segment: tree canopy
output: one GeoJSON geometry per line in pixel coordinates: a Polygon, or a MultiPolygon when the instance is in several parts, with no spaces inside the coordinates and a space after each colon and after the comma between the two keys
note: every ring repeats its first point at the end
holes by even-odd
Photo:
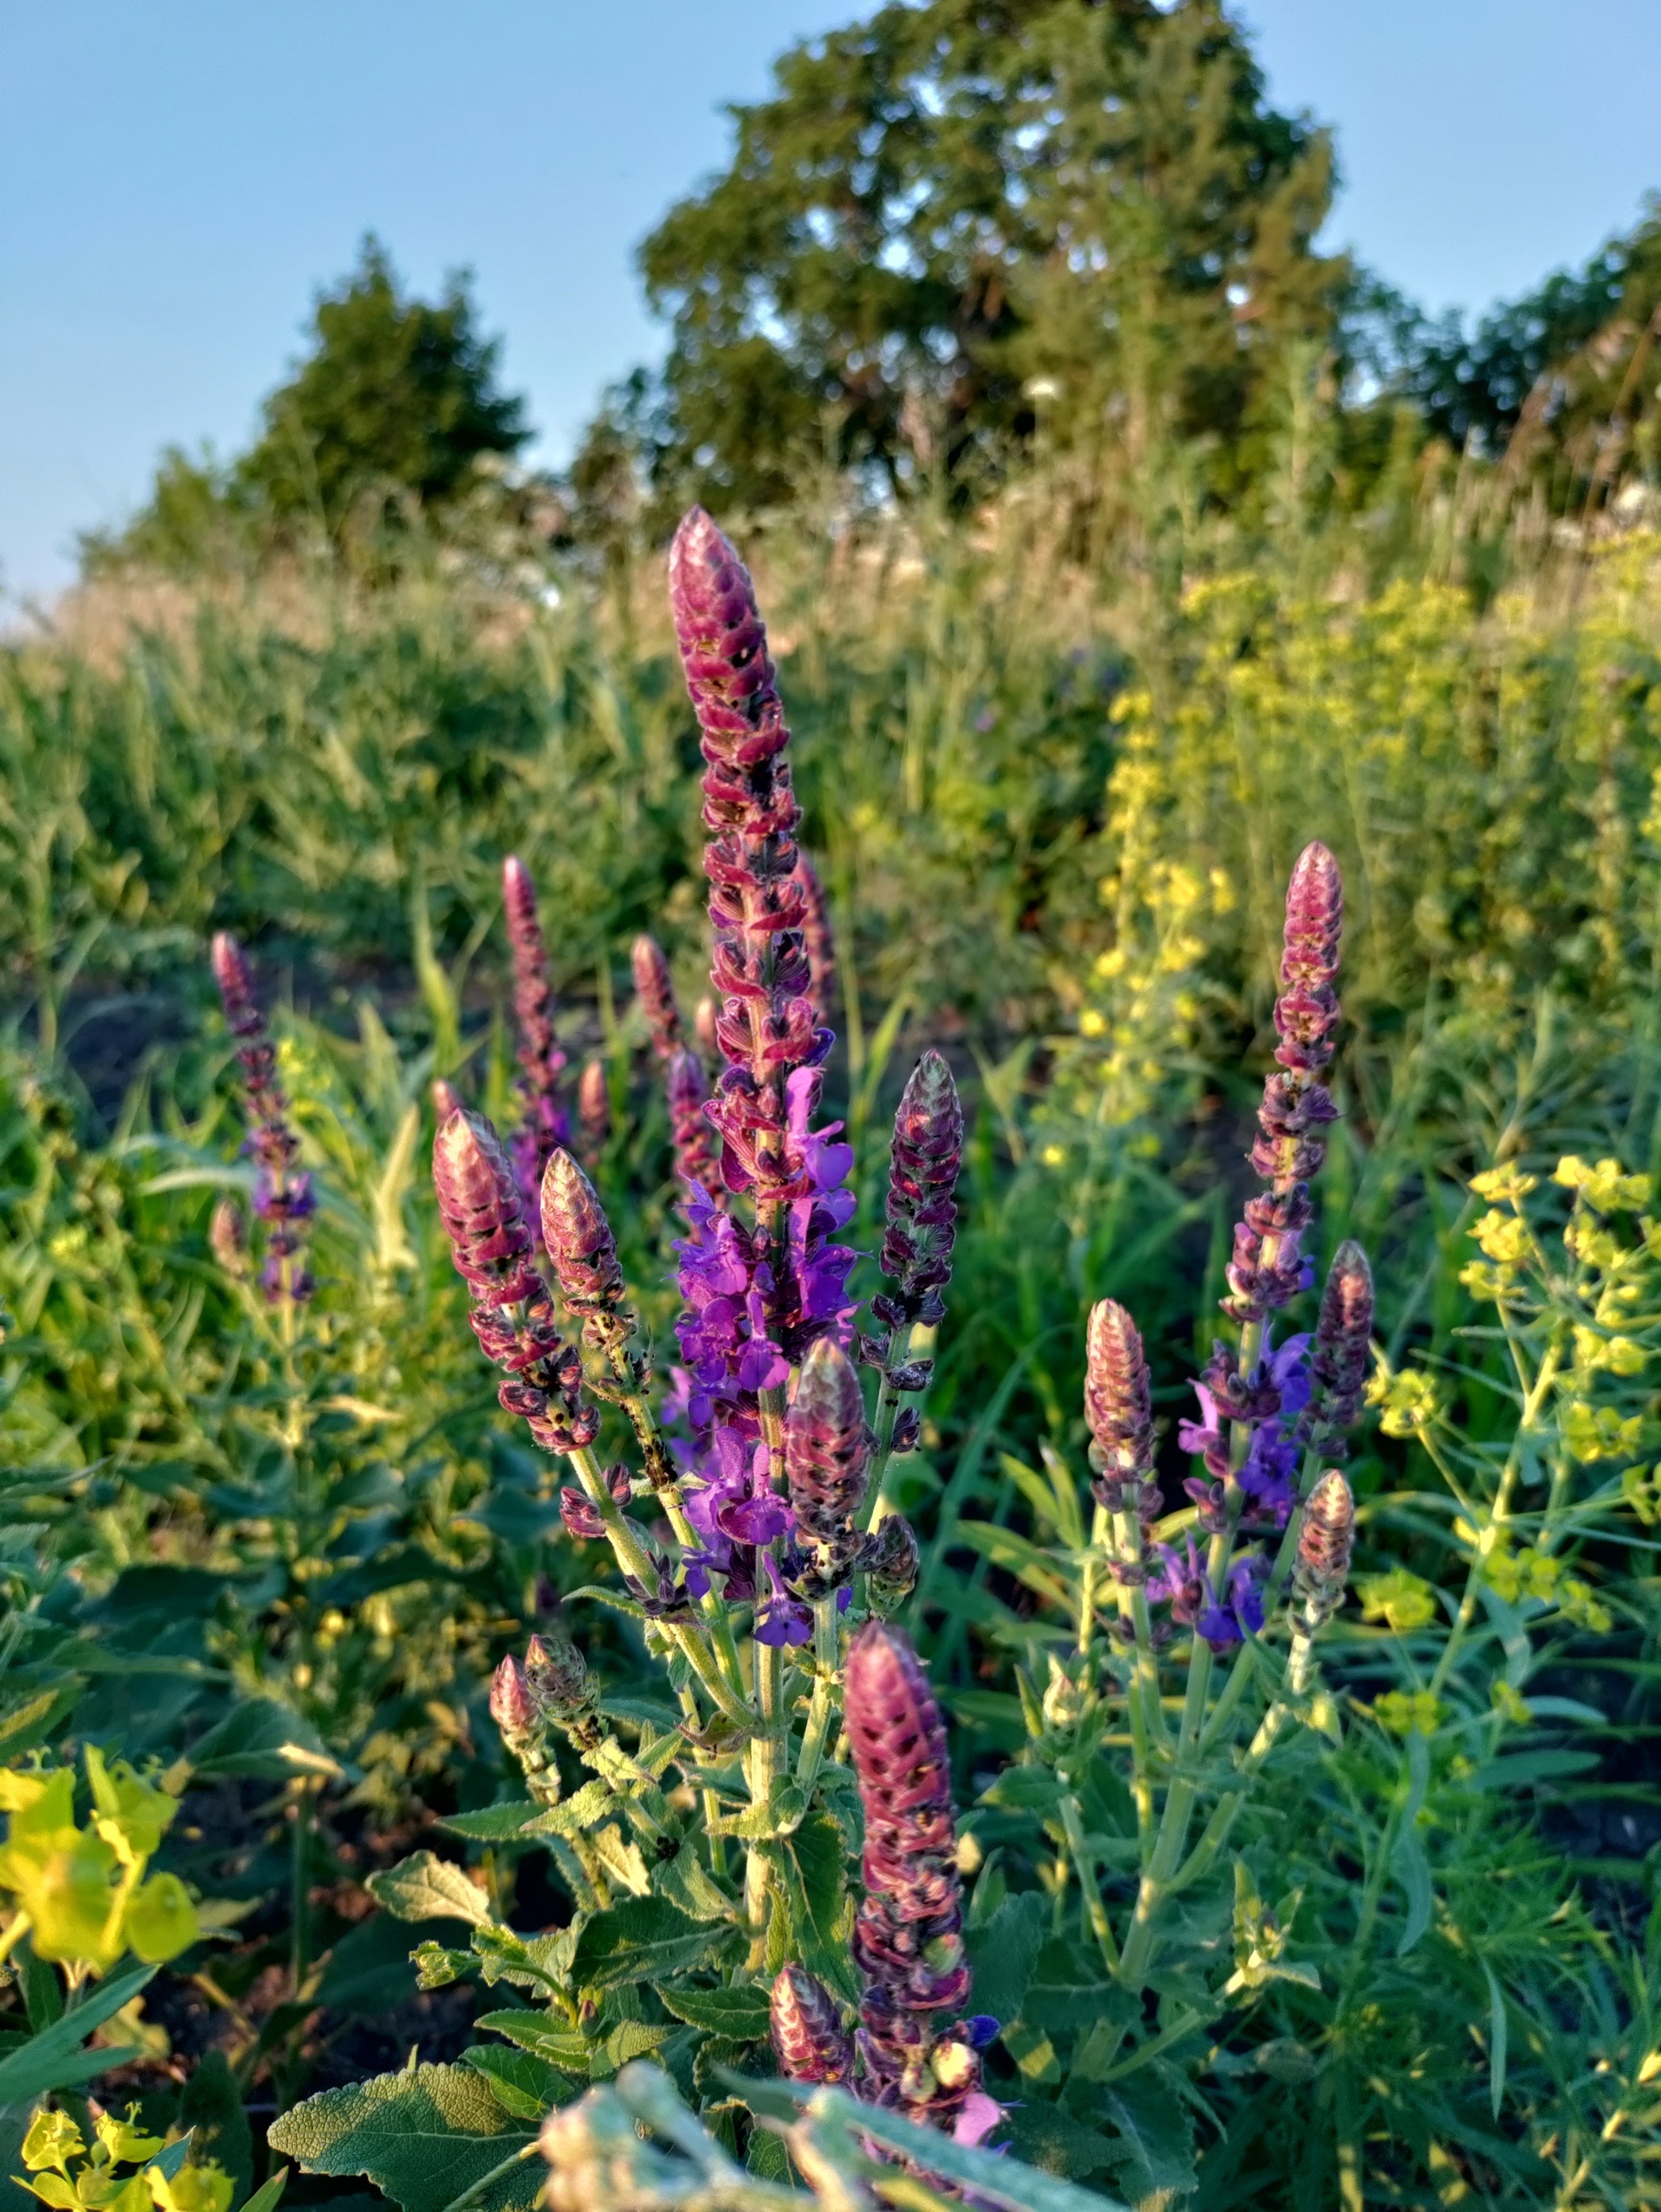
{"type": "Polygon", "coordinates": [[[657,470],[731,506],[787,499],[821,453],[899,482],[923,462],[962,465],[1030,435],[1041,416],[1061,438],[1136,449],[1162,431],[1209,441],[1211,480],[1226,492],[1246,467],[1283,346],[1330,337],[1348,264],[1311,248],[1333,189],[1331,149],[1325,132],[1271,108],[1244,37],[1214,0],[927,0],[895,5],[782,57],[771,98],[733,109],[738,143],[728,170],[669,213],[641,249],[649,299],[672,325],[657,434],[657,470]]]}

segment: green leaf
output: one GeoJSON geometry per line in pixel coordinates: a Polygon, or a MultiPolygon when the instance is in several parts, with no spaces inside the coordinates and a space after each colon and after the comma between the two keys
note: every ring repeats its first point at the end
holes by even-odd
{"type": "Polygon", "coordinates": [[[571,1978],[575,1987],[599,1990],[633,1982],[665,1978],[707,1964],[728,1944],[730,1931],[692,1920],[660,1896],[636,1898],[590,1917],[579,1936],[573,1956],[571,1978]]]}
{"type": "Polygon", "coordinates": [[[1007,1768],[983,1794],[981,1802],[1012,1810],[1041,1813],[1052,1809],[1066,1793],[1060,1778],[1048,1768],[1032,1765],[1019,1765],[1007,1768]]]}
{"type": "Polygon", "coordinates": [[[704,1921],[731,1921],[737,1911],[733,1901],[721,1891],[704,1869],[690,1839],[669,1859],[658,1862],[653,1869],[658,1891],[694,1919],[704,1921]]]}
{"type": "Polygon", "coordinates": [[[779,1865],[783,1876],[791,1934],[799,1959],[833,1990],[852,2002],[860,1992],[848,1960],[843,1926],[847,1909],[846,1844],[842,1828],[835,1820],[821,1813],[806,1820],[780,1848],[779,1865]]]}
{"type": "Polygon", "coordinates": [[[241,2212],[274,2212],[284,2191],[291,2168],[283,2166],[241,2206],[241,2212]]]}
{"type": "Polygon", "coordinates": [[[1034,1962],[1032,1978],[1021,2008],[1021,2017],[1026,2023],[1056,2033],[1077,2029],[1091,2024],[1103,2009],[1108,1991],[1098,1958],[1088,1947],[1062,1938],[1045,1943],[1034,1962]]]}
{"type": "Polygon", "coordinates": [[[1007,1897],[983,1924],[965,1930],[965,1942],[972,1974],[972,2002],[976,2011],[990,2014],[1007,2026],[1020,2015],[1043,1945],[1050,1909],[1047,1899],[1037,1892],[1007,1897]]]}
{"type": "Polygon", "coordinates": [[[529,1822],[538,1818],[546,1808],[526,1800],[496,1805],[470,1813],[442,1818],[437,1825],[451,1832],[473,1841],[498,1843],[522,1838],[529,1822]]]}
{"type": "Polygon", "coordinates": [[[43,1692],[12,1708],[0,1721],[0,1764],[8,1764],[45,1741],[59,1721],[74,1708],[82,1685],[72,1681],[43,1692]]]}
{"type": "Polygon", "coordinates": [[[252,2186],[252,2137],[239,2089],[223,2051],[212,2047],[198,2060],[181,2095],[179,2113],[179,2125],[190,2131],[198,2162],[212,2158],[231,2175],[236,2200],[249,2195],[252,2186]]]}
{"type": "Polygon", "coordinates": [[[370,1875],[366,1886],[379,1905],[402,1921],[416,1923],[436,1918],[453,1918],[478,1927],[491,1920],[488,1900],[461,1869],[440,1859],[429,1850],[421,1850],[392,1868],[370,1875]]]}
{"type": "Polygon", "coordinates": [[[106,1981],[80,2004],[0,2062],[0,2108],[33,2100],[53,2089],[89,2080],[133,2057],[133,2051],[105,2050],[82,2052],[80,2048],[94,2029],[114,2014],[149,1984],[157,1969],[147,1965],[106,1981]]]}
{"type": "Polygon", "coordinates": [[[1008,2115],[1011,2149],[1030,2166],[1070,2181],[1082,2181],[1110,2166],[1120,2147],[1059,2106],[1034,2097],[1025,2097],[1011,2107],[1008,2115]]]}
{"type": "Polygon", "coordinates": [[[304,2171],[333,2176],[365,2175],[406,2212],[440,2212],[522,2149],[526,2155],[474,2200],[480,2212],[532,2212],[545,2176],[539,2161],[531,2156],[535,2134],[505,2114],[489,2083],[470,2066],[425,2064],[313,2096],[277,2119],[267,2137],[274,2150],[296,2160],[304,2171]]]}
{"type": "Polygon", "coordinates": [[[1491,2112],[1497,2123],[1504,2098],[1507,2067],[1508,2019],[1503,1989],[1491,1966],[1486,1959],[1482,1961],[1490,1990],[1491,2010],[1489,2060],[1491,2112]]]}
{"type": "Polygon", "coordinates": [[[763,2039],[770,2032],[770,2006],[767,1990],[758,1985],[705,1988],[657,1984],[657,1994],[669,2011],[684,2022],[739,2044],[763,2039]]]}
{"type": "Polygon", "coordinates": [[[618,1810],[618,1796],[607,1782],[596,1778],[582,1785],[569,1799],[554,1806],[543,1808],[526,1832],[534,1835],[571,1835],[588,1831],[618,1810]]]}
{"type": "Polygon", "coordinates": [[[1115,2181],[1135,2204],[1152,2197],[1162,2203],[1167,2197],[1191,2191],[1196,2185],[1192,2122],[1186,2108],[1149,2067],[1118,2083],[1108,2085],[1100,2091],[1104,2117],[1111,2120],[1122,2140],[1114,2148],[1115,2181]]]}
{"type": "Polygon", "coordinates": [[[1396,1955],[1404,1957],[1416,1946],[1430,1924],[1433,1911],[1433,1894],[1429,1866],[1416,1827],[1404,1824],[1396,1839],[1391,1859],[1391,1871],[1403,1890],[1408,1909],[1396,1955]]]}
{"type": "Polygon", "coordinates": [[[216,1779],[289,1779],[299,1774],[323,1772],[338,1777],[342,1771],[310,1725],[289,1708],[271,1698],[259,1698],[238,1705],[224,1720],[201,1738],[190,1754],[191,1765],[198,1778],[216,1779]]]}
{"type": "Polygon", "coordinates": [[[484,2014],[475,2018],[474,2027],[498,2033],[520,2048],[544,2059],[555,2067],[574,2074],[587,2074],[590,2061],[590,2045],[578,2031],[557,2026],[545,2013],[526,2009],[513,2009],[484,2014]]]}
{"type": "Polygon", "coordinates": [[[1600,1764],[1598,1755],[1589,1752],[1546,1749],[1504,1756],[1479,1764],[1466,1778],[1464,1786],[1470,1790],[1498,1791],[1521,1788],[1543,1780],[1561,1778],[1596,1768],[1600,1764]]]}
{"type": "Polygon", "coordinates": [[[484,2045],[463,2052],[463,2062],[484,2075],[502,2107],[513,2118],[538,2121],[555,2106],[572,2100],[584,2085],[538,2056],[525,2051],[484,2045]]]}

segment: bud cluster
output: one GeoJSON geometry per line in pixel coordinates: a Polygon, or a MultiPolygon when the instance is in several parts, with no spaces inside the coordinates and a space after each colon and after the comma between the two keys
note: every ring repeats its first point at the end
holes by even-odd
{"type": "Polygon", "coordinates": [[[520,1206],[513,1165],[490,1122],[464,1109],[451,1115],[437,1132],[433,1160],[434,1188],[456,1267],[468,1283],[472,1302],[470,1322],[484,1352],[508,1375],[497,1393],[503,1409],[525,1418],[536,1441],[550,1452],[565,1453],[587,1446],[599,1431],[599,1411],[581,1400],[581,1372],[576,1349],[563,1343],[556,1328],[548,1292],[533,1260],[531,1234],[520,1206]]]}

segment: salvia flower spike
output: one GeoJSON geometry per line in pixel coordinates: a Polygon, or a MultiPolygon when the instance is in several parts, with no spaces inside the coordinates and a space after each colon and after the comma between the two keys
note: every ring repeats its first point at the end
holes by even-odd
{"type": "Polygon", "coordinates": [[[771,2041],[783,2071],[793,2080],[818,2083],[844,2081],[853,2069],[854,2041],[842,2023],[840,2009],[823,1984],[802,1966],[786,1964],[774,1979],[770,2006],[771,2041]]]}
{"type": "Polygon", "coordinates": [[[594,1166],[605,1151],[611,1127],[611,1101],[605,1061],[596,1058],[586,1062],[578,1083],[578,1122],[586,1164],[594,1166]]]}
{"type": "Polygon", "coordinates": [[[886,1205],[886,1229],[879,1265],[893,1286],[873,1301],[879,1317],[896,1327],[940,1321],[945,1311],[940,1291],[950,1278],[957,1212],[953,1195],[962,1162],[965,1124],[954,1080],[945,1058],[932,1048],[922,1056],[907,1083],[896,1115],[886,1205]]]}
{"type": "Polygon", "coordinates": [[[788,734],[751,580],[736,551],[707,514],[695,507],[678,529],[670,556],[671,608],[705,759],[703,801],[715,987],[721,1002],[715,1016],[716,1041],[724,1063],[709,1113],[723,1141],[723,1172],[730,1188],[751,1191],[763,1210],[800,1194],[801,1176],[787,1154],[785,1083],[793,1072],[822,1061],[830,1041],[816,1025],[802,927],[806,900],[796,872],[798,809],[785,754],[788,734]]]}
{"type": "Polygon", "coordinates": [[[807,1353],[785,1423],[785,1462],[789,1498],[804,1568],[796,1586],[805,1598],[818,1599],[847,1581],[862,1542],[857,1520],[865,1497],[870,1442],[857,1371],[834,1340],[824,1336],[807,1353]]]}
{"type": "Polygon", "coordinates": [[[666,1067],[665,1079],[676,1171],[686,1184],[703,1190],[716,1203],[724,1202],[725,1191],[711,1128],[703,1109],[709,1092],[703,1069],[696,1054],[684,1047],[672,1053],[666,1067]]]}
{"type": "Polygon", "coordinates": [[[503,1409],[525,1418],[537,1442],[551,1453],[566,1453],[587,1448],[599,1431],[599,1410],[581,1401],[580,1363],[575,1348],[563,1343],[554,1322],[547,1291],[534,1263],[531,1235],[522,1211],[512,1163],[485,1117],[464,1110],[452,1115],[437,1132],[433,1164],[435,1192],[456,1268],[468,1283],[472,1302],[470,1322],[484,1351],[507,1375],[497,1393],[503,1409]]]}
{"type": "Polygon", "coordinates": [[[267,1227],[261,1286],[271,1303],[289,1307],[308,1299],[315,1285],[303,1261],[304,1224],[316,1206],[309,1174],[295,1170],[300,1144],[289,1123],[288,1102],[277,1075],[277,1056],[256,993],[252,973],[242,947],[230,933],[220,932],[212,939],[211,964],[227,1022],[236,1042],[236,1054],[243,1084],[247,1133],[241,1150],[258,1164],[252,1211],[267,1227]]]}
{"type": "Polygon", "coordinates": [[[642,1010],[654,1050],[660,1060],[668,1062],[684,1043],[683,1027],[668,962],[660,945],[648,933],[636,936],[631,949],[631,968],[636,1000],[642,1010]]]}
{"type": "Polygon", "coordinates": [[[858,2039],[863,2095],[870,2101],[899,2107],[913,2118],[950,2129],[980,2088],[980,2062],[970,2028],[960,2020],[971,1984],[962,1940],[963,1904],[946,1730],[923,1670],[906,1637],[886,1623],[871,1621],[855,1635],[847,1659],[844,1721],[864,1814],[863,1896],[853,1936],[854,1957],[865,1983],[858,2039]]]}
{"type": "Polygon", "coordinates": [[[552,1149],[569,1142],[569,1122],[562,1092],[565,1056],[557,1041],[551,969],[532,878],[520,859],[509,854],[502,867],[503,896],[512,962],[520,1077],[518,1087],[522,1117],[513,1138],[512,1157],[525,1211],[534,1227],[540,1178],[552,1149]]]}
{"type": "Polygon", "coordinates": [[[828,902],[817,871],[806,853],[799,850],[796,872],[804,896],[802,927],[810,972],[812,994],[819,1025],[826,1029],[830,1025],[837,977],[835,943],[828,902]]]}
{"type": "Polygon", "coordinates": [[[1338,1247],[1323,1291],[1311,1358],[1311,1439],[1325,1457],[1343,1455],[1342,1432],[1354,1425],[1360,1411],[1373,1325],[1374,1291],[1367,1255],[1359,1243],[1348,1239],[1338,1247]]]}
{"type": "Polygon", "coordinates": [[[540,1195],[542,1237],[567,1312],[581,1320],[585,1343],[605,1358],[617,1380],[635,1382],[640,1378],[629,1370],[625,1346],[636,1327],[634,1314],[626,1309],[626,1284],[618,1257],[614,1237],[597,1193],[581,1165],[564,1149],[557,1149],[547,1164],[540,1195]]]}
{"type": "Polygon", "coordinates": [[[1113,1300],[1102,1300],[1092,1310],[1087,1328],[1085,1413],[1092,1443],[1090,1459],[1098,1474],[1092,1487],[1099,1503],[1110,1512],[1141,1511],[1146,1485],[1157,1504],[1157,1486],[1153,1483],[1153,1435],[1150,1378],[1141,1339],[1128,1310],[1113,1300]]]}

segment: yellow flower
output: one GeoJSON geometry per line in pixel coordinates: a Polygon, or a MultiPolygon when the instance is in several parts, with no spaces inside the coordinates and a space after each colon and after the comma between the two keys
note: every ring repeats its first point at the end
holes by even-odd
{"type": "Polygon", "coordinates": [[[1407,1570],[1398,1567],[1384,1575],[1363,1577],[1356,1583],[1356,1593],[1366,1620],[1384,1620],[1396,1633],[1405,1633],[1427,1624],[1434,1617],[1436,1607],[1433,1587],[1407,1570]]]}
{"type": "Polygon", "coordinates": [[[1561,1186],[1580,1192],[1590,1206],[1601,1212],[1636,1210],[1649,1205],[1652,1183],[1647,1174],[1624,1174],[1617,1160],[1604,1158],[1591,1167],[1576,1155],[1561,1158],[1553,1177],[1561,1186]]]}
{"type": "Polygon", "coordinates": [[[1522,1200],[1537,1187],[1537,1177],[1524,1173],[1512,1164],[1506,1164],[1477,1174],[1471,1181],[1469,1188],[1475,1195],[1498,1204],[1508,1203],[1520,1211],[1522,1200]]]}
{"type": "Polygon", "coordinates": [[[1099,1037],[1105,1034],[1108,1027],[1106,1018],[1099,1010],[1093,1007],[1086,1007],[1079,1018],[1079,1030],[1083,1036],[1092,1038],[1099,1037]]]}
{"type": "Polygon", "coordinates": [[[1367,1403],[1383,1409],[1380,1426],[1387,1436],[1406,1438],[1429,1425],[1439,1411],[1436,1387],[1432,1378],[1413,1370],[1394,1373],[1382,1358],[1365,1391],[1367,1403]]]}
{"type": "Polygon", "coordinates": [[[1520,1218],[1492,1209],[1474,1224],[1470,1233],[1487,1258],[1502,1266],[1514,1266],[1529,1257],[1531,1239],[1527,1223],[1520,1218]]]}
{"type": "Polygon", "coordinates": [[[1582,1400],[1572,1401],[1563,1418],[1564,1441],[1572,1456],[1582,1464],[1592,1464],[1603,1460],[1631,1459],[1640,1450],[1645,1426],[1641,1414],[1622,1418],[1614,1407],[1593,1407],[1582,1400]]]}
{"type": "Polygon", "coordinates": [[[1629,1338],[1620,1335],[1604,1337],[1597,1331],[1577,1324],[1573,1331],[1577,1364],[1588,1371],[1608,1370],[1623,1377],[1633,1377],[1643,1372],[1648,1357],[1643,1348],[1629,1338]]]}
{"type": "Polygon", "coordinates": [[[1427,1737],[1434,1735],[1443,1711],[1441,1701],[1429,1690],[1411,1693],[1398,1692],[1384,1692],[1375,1700],[1372,1710],[1375,1717],[1388,1732],[1404,1737],[1415,1733],[1427,1737]]]}

